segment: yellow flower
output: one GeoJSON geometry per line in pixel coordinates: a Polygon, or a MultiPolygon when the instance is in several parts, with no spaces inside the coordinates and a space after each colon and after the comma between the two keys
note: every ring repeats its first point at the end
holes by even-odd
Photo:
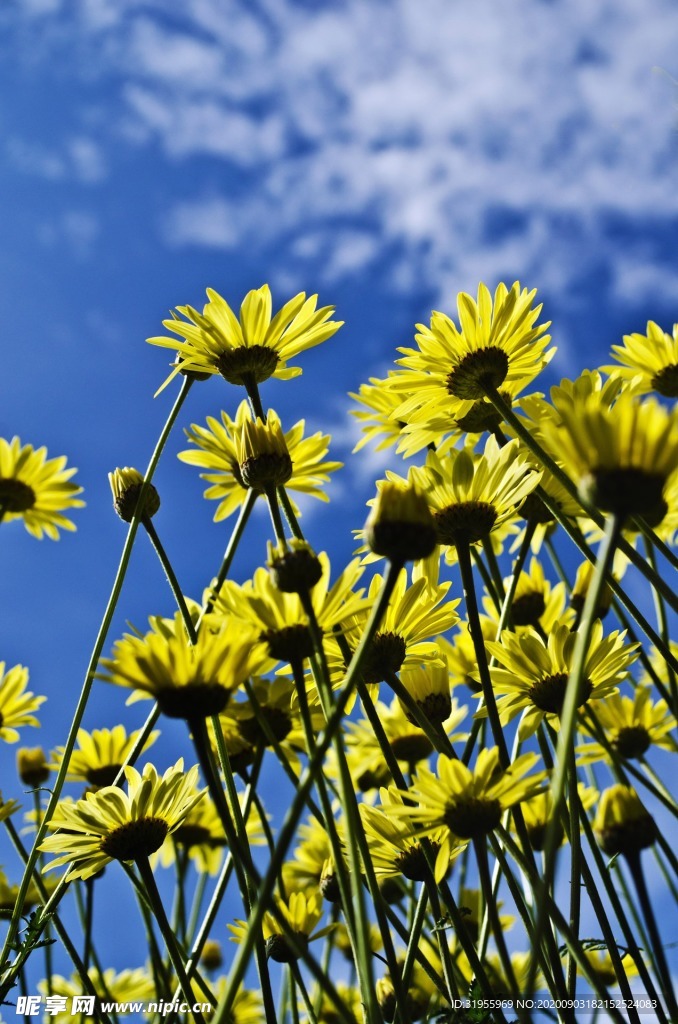
{"type": "MultiPolygon", "coordinates": [[[[6,920],[10,919],[14,910],[19,893],[19,885],[10,883],[4,872],[0,868],[0,920],[6,920]]],[[[43,903],[43,898],[34,881],[31,880],[23,906],[23,911],[26,915],[33,907],[43,903]]],[[[43,887],[49,896],[53,893],[59,883],[59,879],[55,878],[43,880],[43,887]]]]}
{"type": "Polygon", "coordinates": [[[198,773],[197,766],[184,773],[182,758],[160,778],[153,765],[147,764],[141,774],[131,766],[124,768],[128,789],[127,793],[115,786],[105,787],[73,803],[61,802],[47,826],[54,834],[44,840],[39,849],[59,855],[48,866],[47,870],[70,865],[65,879],[88,878],[102,870],[111,860],[130,861],[149,856],[161,847],[167,836],[176,831],[205,792],[197,789],[198,773]]]}
{"type": "MultiPolygon", "coordinates": [[[[320,937],[328,932],[332,926],[313,933],[323,914],[322,902],[319,897],[312,895],[308,897],[302,893],[298,892],[291,894],[287,900],[276,898],[276,909],[289,928],[296,944],[302,950],[306,949],[309,942],[320,937]]],[[[288,963],[299,958],[298,954],[288,941],[285,929],[279,922],[277,916],[267,911],[264,915],[262,925],[268,958],[280,963],[288,963]]],[[[236,925],[227,925],[232,933],[232,941],[239,942],[247,932],[248,924],[243,921],[236,921],[236,925]]]]}
{"type": "Polygon", "coordinates": [[[385,480],[377,483],[378,492],[364,528],[366,542],[374,554],[387,557],[398,565],[410,560],[419,560],[429,557],[436,549],[436,530],[427,502],[414,485],[404,485],[395,481],[385,480]]]}
{"type": "Polygon", "coordinates": [[[393,383],[405,370],[390,371],[387,379],[370,378],[369,383],[361,385],[358,394],[350,392],[349,396],[366,408],[350,411],[361,422],[363,435],[353,449],[354,453],[360,450],[371,441],[378,441],[375,450],[380,451],[397,444],[401,438],[401,433],[404,423],[395,417],[395,411],[402,403],[402,395],[392,387],[393,383]]]}
{"type": "MultiPolygon", "coordinates": [[[[608,949],[585,948],[584,953],[592,971],[601,985],[609,988],[618,985],[617,977],[610,953],[608,949]]],[[[630,954],[626,953],[621,958],[623,967],[627,978],[631,978],[637,976],[639,972],[637,967],[630,954]]]]}
{"type": "MultiPolygon", "coordinates": [[[[69,760],[66,781],[81,781],[98,788],[112,785],[134,747],[141,732],[137,730],[128,735],[123,725],[117,725],[112,729],[93,730],[91,733],[81,728],[77,735],[77,746],[73,751],[69,760]]],[[[64,747],[59,747],[52,753],[50,767],[53,771],[58,771],[63,761],[64,747]]],[[[157,730],[150,733],[142,749],[146,752],[160,734],[157,730]]]]}
{"type": "MultiPolygon", "coordinates": [[[[521,632],[527,627],[532,627],[544,635],[548,634],[557,621],[574,620],[574,613],[565,611],[566,600],[565,586],[562,582],[552,587],[550,582],[546,579],[542,565],[536,558],[532,558],[528,572],[522,571],[519,576],[511,608],[511,627],[516,632],[521,632]]],[[[499,616],[496,606],[488,596],[483,599],[483,605],[489,617],[498,624],[499,616]]],[[[509,578],[504,581],[507,588],[510,582],[509,578]]]]}
{"type": "Polygon", "coordinates": [[[477,300],[463,292],[457,300],[460,328],[446,315],[436,311],[432,313],[430,328],[418,323],[415,337],[419,350],[400,348],[405,357],[397,362],[408,370],[393,385],[409,396],[395,413],[408,423],[437,421],[442,415],[452,417],[461,429],[477,432],[488,428],[497,421],[493,408],[484,402],[490,389],[500,389],[508,401],[532,381],[556,350],[545,351],[550,338],[546,333],[549,324],[536,325],[542,306],[531,306],[537,290],[529,292],[516,282],[509,290],[503,283],[498,285],[493,298],[485,284],[479,284],[477,300]]]}
{"type": "MultiPolygon", "coordinates": [[[[499,664],[490,669],[493,689],[500,696],[497,705],[502,723],[510,722],[520,711],[526,710],[518,730],[521,741],[532,735],[545,715],[558,716],[563,706],[577,638],[566,621],[555,624],[546,641],[531,628],[519,635],[507,630],[502,632],[501,642],[486,642],[487,650],[499,664]]],[[[625,633],[613,632],[604,638],[601,620],[596,620],[593,626],[584,665],[580,707],[587,702],[607,697],[626,676],[637,655],[637,645],[625,645],[625,633]]],[[[484,708],[476,714],[484,718],[488,712],[484,708]]]]}
{"type": "MultiPolygon", "coordinates": [[[[275,661],[293,661],[309,657],[313,650],[307,617],[298,594],[278,591],[265,568],[256,569],[253,579],[241,586],[228,579],[221,589],[215,604],[215,621],[221,613],[248,625],[255,630],[259,640],[266,645],[268,656],[275,661]]],[[[357,558],[349,564],[330,589],[329,583],[330,565],[326,553],[319,556],[323,571],[322,577],[312,590],[311,599],[318,623],[325,633],[329,633],[351,616],[362,611],[367,604],[363,597],[364,590],[352,591],[362,573],[357,558]]]]}
{"type": "MultiPolygon", "coordinates": [[[[678,752],[678,743],[669,733],[676,728],[676,718],[670,711],[665,700],[652,703],[650,686],[636,685],[632,698],[616,694],[609,695],[605,701],[595,707],[595,717],[609,744],[622,759],[642,758],[651,746],[656,746],[672,752],[678,752]]],[[[578,754],[583,764],[608,758],[607,752],[601,744],[594,742],[579,747],[578,754]]],[[[593,731],[586,721],[582,726],[589,732],[593,731]]]]}
{"type": "Polygon", "coordinates": [[[302,823],[299,827],[298,833],[300,840],[294,851],[293,857],[284,863],[282,874],[286,893],[297,892],[312,894],[317,891],[330,902],[336,902],[339,898],[339,888],[336,878],[329,836],[324,827],[313,817],[308,823],[302,823]]]}
{"type": "MultiPolygon", "coordinates": [[[[553,804],[551,792],[544,792],[522,802],[521,809],[529,842],[533,849],[543,851],[548,828],[553,817],[553,804]]],[[[578,788],[579,800],[584,809],[588,810],[597,802],[599,795],[596,789],[579,783],[578,788]]],[[[559,822],[558,829],[561,845],[566,835],[563,828],[559,822]]]]}
{"type": "Polygon", "coordinates": [[[643,805],[634,789],[625,785],[617,784],[603,791],[593,824],[593,828],[600,846],[608,856],[620,855],[634,857],[643,849],[653,844],[657,836],[657,826],[653,818],[643,805]]]}
{"type": "Polygon", "coordinates": [[[410,470],[411,477],[423,492],[432,511],[440,544],[450,546],[476,543],[500,528],[515,515],[516,508],[537,485],[541,476],[515,439],[500,449],[494,437],[489,437],[482,454],[474,454],[466,449],[453,450],[442,458],[435,452],[430,452],[423,468],[410,470]]]}
{"type": "Polygon", "coordinates": [[[246,385],[263,382],[270,377],[289,379],[302,373],[300,368],[287,366],[288,362],[301,352],[320,343],[333,335],[343,324],[329,319],[335,308],[330,306],[317,309],[317,294],[308,298],[302,292],[286,303],[278,313],[272,316],[272,299],[268,284],[247,293],[237,317],[225,299],[212,289],[206,289],[209,301],[203,308],[202,314],[190,306],[179,307],[172,319],[163,321],[163,326],[181,338],[155,337],[147,339],[150,344],[174,350],[179,360],[163,387],[180,372],[219,373],[230,383],[246,385]]]}
{"type": "Polygon", "coordinates": [[[107,682],[134,689],[130,701],[151,697],[157,700],[163,713],[171,718],[206,718],[224,710],[232,693],[253,670],[252,647],[254,639],[250,631],[235,628],[224,619],[217,631],[206,629],[200,631],[195,644],[191,644],[177,614],[175,630],[167,635],[153,630],[144,636],[127,634],[115,644],[112,659],[101,659],[101,670],[96,677],[107,682]]]}
{"type": "MultiPolygon", "coordinates": [[[[113,496],[113,503],[115,511],[122,520],[129,523],[132,521],[143,485],[144,479],[139,471],[131,467],[122,467],[107,475],[113,496]]],[[[148,520],[154,516],[160,507],[160,497],[154,485],[150,482],[145,493],[143,510],[140,510],[139,518],[148,520]]]]}
{"type": "Polygon", "coordinates": [[[653,391],[670,398],[678,398],[678,323],[673,325],[673,335],[664,332],[658,324],[653,321],[647,321],[647,334],[636,333],[624,336],[622,346],[616,345],[612,346],[613,356],[618,360],[618,364],[602,367],[604,372],[620,377],[627,383],[631,391],[636,394],[643,394],[653,391]]]}
{"type": "MultiPolygon", "coordinates": [[[[245,400],[239,405],[234,421],[225,412],[221,412],[221,422],[209,416],[205,427],[195,424],[185,431],[189,441],[197,446],[197,450],[189,449],[178,454],[180,461],[208,470],[199,476],[211,485],[204,493],[205,498],[220,501],[214,516],[214,522],[222,521],[241,507],[248,492],[248,486],[242,478],[239,440],[249,419],[248,404],[245,400]]],[[[309,495],[324,501],[329,500],[323,488],[329,482],[330,474],[341,468],[342,463],[327,460],[329,437],[319,432],[304,438],[305,421],[301,420],[284,433],[284,440],[292,465],[292,471],[285,489],[309,495]]],[[[275,414],[268,412],[271,423],[275,414]]]]}
{"type": "Polygon", "coordinates": [[[541,425],[541,433],[547,447],[578,484],[580,496],[585,503],[622,516],[643,515],[651,525],[660,524],[669,509],[663,495],[667,482],[678,466],[678,408],[670,412],[652,398],[641,401],[628,394],[622,394],[611,407],[601,406],[597,395],[593,394],[560,408],[561,426],[546,418],[541,425]]]}
{"type": "Polygon", "coordinates": [[[446,834],[438,852],[435,869],[435,881],[440,881],[446,871],[453,848],[461,840],[480,840],[498,826],[504,811],[542,790],[545,776],[543,771],[524,778],[539,758],[533,752],[520,755],[505,772],[500,768],[498,747],[481,749],[473,771],[459,760],[440,755],[437,764],[437,775],[424,765],[419,767],[413,784],[407,795],[416,805],[392,808],[393,815],[405,817],[410,822],[412,836],[427,836],[444,826],[446,834]]]}
{"type": "Polygon", "coordinates": [[[17,750],[17,773],[22,783],[31,788],[40,787],[49,777],[49,768],[43,747],[26,748],[22,747],[17,750]]]}
{"type": "MultiPolygon", "coordinates": [[[[411,881],[425,881],[429,876],[427,855],[421,839],[412,836],[402,822],[393,813],[396,807],[396,814],[403,814],[403,795],[395,790],[380,789],[381,806],[375,807],[361,804],[360,809],[371,859],[377,878],[381,879],[401,876],[411,881]]],[[[439,851],[447,836],[447,829],[443,824],[428,834],[425,842],[431,862],[435,863],[439,851]]],[[[466,847],[467,843],[459,841],[449,847],[449,860],[445,870],[446,874],[451,861],[466,847]]]]}
{"type": "Polygon", "coordinates": [[[44,534],[54,540],[59,539],[58,529],[75,530],[73,523],[61,513],[65,510],[84,506],[84,502],[74,497],[82,492],[82,488],[69,480],[78,471],[74,468],[66,469],[66,457],[47,459],[47,448],[34,449],[32,445],[21,445],[20,439],[15,436],[10,442],[0,437],[0,520],[10,521],[22,518],[27,531],[40,540],[44,534]]]}
{"type": "Polygon", "coordinates": [[[39,722],[33,714],[47,698],[40,696],[36,697],[32,692],[26,690],[29,676],[28,669],[20,665],[16,665],[5,672],[5,662],[0,662],[0,739],[10,743],[17,742],[20,737],[16,727],[31,726],[39,726],[39,722]]]}

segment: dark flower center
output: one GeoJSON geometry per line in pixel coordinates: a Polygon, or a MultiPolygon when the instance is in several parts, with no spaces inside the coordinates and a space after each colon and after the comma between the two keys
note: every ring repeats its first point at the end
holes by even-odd
{"type": "Polygon", "coordinates": [[[204,719],[220,713],[224,710],[230,698],[231,692],[220,683],[194,682],[184,686],[168,687],[161,690],[155,695],[162,713],[171,718],[188,719],[204,719]]]}
{"type": "Polygon", "coordinates": [[[494,347],[486,347],[467,354],[448,375],[446,385],[449,394],[464,400],[474,400],[486,398],[486,388],[496,389],[505,381],[508,372],[509,362],[507,354],[501,349],[494,347]]]}
{"type": "Polygon", "coordinates": [[[260,633],[260,639],[267,643],[270,656],[278,660],[294,663],[309,658],[312,654],[314,649],[310,631],[306,625],[300,624],[277,629],[271,629],[260,633]]]}
{"type": "MultiPolygon", "coordinates": [[[[276,707],[260,706],[260,712],[277,742],[282,742],[292,730],[292,719],[288,712],[276,707]]],[[[253,745],[269,746],[269,741],[262,725],[257,717],[239,719],[238,726],[239,732],[247,742],[253,745]]]]}
{"type": "Polygon", "coordinates": [[[268,379],[276,370],[279,360],[277,353],[272,349],[262,345],[255,345],[248,347],[238,347],[221,353],[215,364],[219,372],[229,383],[243,385],[250,381],[260,383],[268,379]]]}
{"type": "Polygon", "coordinates": [[[580,483],[580,492],[585,501],[604,511],[616,513],[621,516],[639,515],[652,517],[656,524],[662,520],[655,520],[663,502],[663,489],[666,482],[665,475],[634,467],[619,467],[614,469],[594,468],[580,483]]]}
{"type": "Polygon", "coordinates": [[[123,824],[110,833],[102,842],[101,849],[106,855],[116,860],[125,861],[135,860],[142,857],[147,857],[158,850],[163,843],[169,831],[169,827],[166,821],[160,818],[142,818],[123,824]]]}
{"type": "Polygon", "coordinates": [[[651,744],[651,739],[646,729],[641,726],[629,726],[620,729],[612,745],[618,752],[622,758],[627,759],[641,758],[649,748],[651,744]]]}
{"type": "MultiPolygon", "coordinates": [[[[406,850],[399,853],[394,862],[394,866],[401,872],[404,877],[412,881],[425,881],[429,875],[428,864],[422,844],[418,842],[406,850]]],[[[429,839],[428,844],[431,857],[434,862],[441,845],[429,839]]]]}
{"type": "Polygon", "coordinates": [[[433,746],[428,738],[421,730],[419,733],[414,733],[397,737],[391,740],[389,745],[396,759],[412,764],[429,757],[433,750],[433,746]]]}
{"type": "MultiPolygon", "coordinates": [[[[452,703],[449,694],[441,693],[431,693],[416,702],[419,709],[427,720],[434,724],[442,723],[449,718],[452,708],[452,703]]],[[[408,721],[415,725],[419,725],[416,719],[403,707],[404,714],[408,721]]]]}
{"type": "Polygon", "coordinates": [[[678,365],[674,364],[662,368],[652,379],[651,383],[654,390],[667,397],[674,398],[678,397],[678,365]]]}
{"type": "MultiPolygon", "coordinates": [[[[265,947],[267,958],[271,959],[279,963],[289,963],[298,959],[299,954],[292,949],[284,935],[276,934],[271,936],[266,940],[265,947]]],[[[308,946],[308,938],[305,934],[298,932],[293,932],[294,940],[301,950],[305,951],[308,946]]]]}
{"type": "Polygon", "coordinates": [[[212,848],[225,845],[225,838],[220,838],[215,836],[205,827],[198,824],[188,823],[180,826],[173,834],[174,840],[179,844],[188,848],[195,846],[204,845],[212,848]]]}
{"type": "Polygon", "coordinates": [[[473,797],[460,798],[446,807],[443,821],[455,835],[462,839],[474,839],[481,838],[498,826],[501,820],[502,809],[500,801],[473,797]]]}
{"type": "Polygon", "coordinates": [[[555,522],[555,518],[539,496],[535,492],[531,492],[523,501],[518,508],[518,514],[527,521],[536,524],[547,524],[555,522]]]}
{"type": "MultiPolygon", "coordinates": [[[[567,688],[568,678],[568,673],[556,673],[535,682],[528,692],[534,705],[545,713],[560,714],[562,710],[567,688]]],[[[589,679],[583,679],[581,687],[581,692],[577,707],[581,707],[590,697],[593,687],[589,679]]]]}
{"type": "Polygon", "coordinates": [[[293,469],[292,461],[288,453],[267,453],[248,458],[240,466],[241,478],[245,486],[258,491],[263,491],[270,486],[278,486],[284,484],[290,479],[293,469]]]}
{"type": "Polygon", "coordinates": [[[435,512],[433,516],[439,542],[446,545],[469,544],[477,542],[487,536],[492,529],[497,519],[497,512],[492,504],[479,501],[469,501],[452,505],[435,512]]]}
{"type": "Polygon", "coordinates": [[[122,764],[111,764],[92,768],[88,768],[85,773],[86,780],[93,786],[99,788],[114,785],[117,776],[121,769],[122,764]]]}
{"type": "MultiPolygon", "coordinates": [[[[469,433],[481,433],[492,430],[499,426],[502,420],[501,415],[490,402],[485,399],[477,400],[467,414],[455,421],[458,428],[469,433]]],[[[500,392],[500,396],[510,407],[512,403],[511,397],[507,392],[500,392]]],[[[448,390],[449,388],[449,377],[448,379],[448,390]]]]}
{"type": "Polygon", "coordinates": [[[402,636],[393,632],[388,631],[376,633],[366,654],[361,670],[363,681],[367,684],[376,684],[386,680],[389,675],[398,672],[404,662],[406,654],[406,643],[402,636]]]}
{"type": "Polygon", "coordinates": [[[544,595],[542,591],[531,591],[525,593],[513,601],[511,608],[511,614],[514,626],[536,626],[544,613],[546,607],[544,595]]]}
{"type": "Polygon", "coordinates": [[[34,507],[36,500],[36,495],[32,488],[23,482],[14,478],[0,478],[0,509],[9,513],[19,513],[24,512],[34,507]]]}

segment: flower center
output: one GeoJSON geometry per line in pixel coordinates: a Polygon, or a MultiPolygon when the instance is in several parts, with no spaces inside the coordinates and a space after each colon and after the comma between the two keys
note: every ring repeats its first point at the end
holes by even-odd
{"type": "Polygon", "coordinates": [[[406,652],[406,643],[402,636],[393,632],[388,631],[376,633],[368,650],[361,670],[363,681],[367,684],[376,684],[382,682],[391,674],[397,673],[405,660],[406,652]]]}
{"type": "MultiPolygon", "coordinates": [[[[259,709],[268,726],[271,733],[278,742],[282,742],[292,729],[292,721],[289,713],[279,708],[263,706],[259,709]]],[[[240,733],[247,742],[253,745],[269,745],[269,741],[261,723],[258,718],[252,717],[239,720],[238,727],[240,733]]]]}
{"type": "MultiPolygon", "coordinates": [[[[499,426],[502,420],[501,415],[487,399],[481,399],[476,401],[470,410],[463,416],[455,420],[456,426],[460,429],[469,433],[481,433],[485,431],[490,431],[499,426]]],[[[512,403],[511,396],[506,392],[499,392],[502,398],[510,407],[512,403]]]]}
{"type": "Polygon", "coordinates": [[[266,453],[248,458],[240,466],[240,476],[244,485],[254,490],[263,491],[269,486],[278,486],[284,484],[290,479],[293,469],[292,461],[288,453],[266,453]]]}
{"type": "Polygon", "coordinates": [[[35,506],[36,496],[32,488],[23,482],[14,478],[0,478],[0,509],[9,513],[19,513],[27,511],[35,506]]]}
{"type": "Polygon", "coordinates": [[[467,797],[450,804],[446,807],[443,821],[455,835],[462,839],[473,839],[480,838],[488,833],[498,826],[501,820],[501,805],[499,801],[472,797],[467,797]]]}
{"type": "Polygon", "coordinates": [[[225,839],[220,839],[214,836],[208,829],[201,825],[188,823],[182,825],[173,833],[173,837],[176,842],[188,848],[195,846],[204,845],[211,847],[221,846],[225,845],[225,839]]]}
{"type": "Polygon", "coordinates": [[[193,682],[184,686],[166,687],[155,694],[157,700],[162,713],[171,718],[188,719],[204,719],[220,713],[224,710],[230,698],[230,691],[220,683],[193,682]]]}
{"type": "Polygon", "coordinates": [[[555,517],[536,493],[532,492],[523,501],[517,509],[518,515],[527,521],[536,524],[547,524],[555,522],[555,517]]]}
{"type": "MultiPolygon", "coordinates": [[[[557,673],[539,680],[531,687],[528,692],[533,704],[542,711],[546,713],[557,714],[561,713],[567,689],[568,673],[557,673]]],[[[581,707],[590,697],[593,687],[589,679],[584,679],[582,683],[581,694],[577,707],[581,707]]]]}
{"type": "Polygon", "coordinates": [[[610,511],[622,516],[636,515],[656,517],[663,501],[663,490],[667,477],[662,473],[654,473],[640,468],[628,466],[610,469],[602,468],[595,468],[581,481],[580,491],[584,500],[604,511],[610,511]]]}
{"type": "Polygon", "coordinates": [[[429,757],[434,750],[429,738],[422,732],[399,736],[391,740],[389,745],[396,759],[412,764],[429,757]]]}
{"type": "Polygon", "coordinates": [[[513,601],[511,608],[511,614],[514,626],[536,626],[544,613],[546,606],[543,592],[539,591],[533,591],[525,593],[513,601]]]}
{"type": "MultiPolygon", "coordinates": [[[[289,963],[297,960],[299,955],[290,947],[285,936],[280,934],[276,934],[271,936],[266,940],[265,947],[267,958],[272,959],[279,963],[289,963]]],[[[305,934],[295,931],[293,934],[295,941],[302,951],[308,947],[308,938],[305,934]]]]}
{"type": "Polygon", "coordinates": [[[464,400],[474,400],[486,398],[486,388],[498,388],[506,378],[509,366],[508,355],[502,350],[495,347],[486,347],[467,354],[448,375],[446,385],[449,394],[464,400]]]}
{"type": "Polygon", "coordinates": [[[161,847],[169,831],[169,827],[166,821],[160,818],[141,818],[126,823],[113,830],[102,842],[101,849],[107,856],[120,861],[128,861],[149,856],[161,847]]]}
{"type": "MultiPolygon", "coordinates": [[[[412,881],[425,881],[428,876],[428,866],[425,854],[421,843],[417,842],[397,856],[394,861],[394,865],[402,874],[406,878],[412,881]]],[[[428,844],[431,856],[434,862],[440,847],[439,843],[429,840],[428,844]]]]}
{"type": "Polygon", "coordinates": [[[278,660],[289,662],[299,661],[309,658],[313,652],[313,644],[307,625],[299,624],[278,629],[266,630],[260,634],[260,639],[267,643],[270,656],[278,660]]]}
{"type": "Polygon", "coordinates": [[[122,764],[110,764],[101,766],[94,768],[88,768],[85,773],[86,780],[93,786],[99,788],[114,785],[117,776],[121,769],[122,764]]]}
{"type": "Polygon", "coordinates": [[[228,350],[220,354],[215,364],[219,372],[229,383],[243,385],[250,381],[260,383],[270,378],[277,368],[279,357],[273,349],[262,345],[255,345],[248,347],[240,347],[228,350]]]}
{"type": "Polygon", "coordinates": [[[620,729],[615,739],[613,740],[612,745],[618,752],[622,758],[627,759],[641,758],[649,748],[651,744],[651,739],[646,729],[642,726],[628,726],[620,729]]]}
{"type": "Polygon", "coordinates": [[[667,397],[674,398],[678,397],[678,365],[674,364],[662,368],[652,379],[651,383],[654,390],[667,397]]]}
{"type": "MultiPolygon", "coordinates": [[[[422,699],[418,699],[416,702],[420,710],[427,720],[434,724],[445,722],[451,713],[452,707],[451,697],[447,694],[443,693],[429,693],[422,699]]],[[[404,714],[408,721],[415,725],[418,724],[415,718],[403,707],[404,714]]]]}
{"type": "Polygon", "coordinates": [[[493,505],[487,502],[475,501],[468,501],[448,506],[438,511],[434,512],[433,516],[440,544],[455,545],[460,543],[469,544],[477,542],[489,534],[497,519],[497,513],[493,505]]]}

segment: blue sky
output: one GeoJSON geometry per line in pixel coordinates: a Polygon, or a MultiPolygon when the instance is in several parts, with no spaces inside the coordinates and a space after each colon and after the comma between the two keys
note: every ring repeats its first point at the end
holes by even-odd
{"type": "MultiPolygon", "coordinates": [[[[266,386],[263,397],[288,426],[300,418],[334,436],[332,455],[349,464],[332,490],[332,507],[308,506],[304,520],[313,543],[346,558],[385,459],[349,454],[358,436],[346,392],[388,369],[398,345],[411,344],[414,322],[427,320],[433,307],[454,314],[456,292],[503,280],[538,288],[558,351],[550,380],[607,361],[610,345],[653,318],[668,330],[677,318],[678,140],[678,7],[668,0],[516,0],[512,3],[411,0],[324,2],[187,0],[181,6],[153,0],[12,0],[0,9],[0,312],[4,331],[0,433],[68,456],[85,488],[86,509],[74,514],[79,531],[55,544],[33,541],[19,525],[5,526],[0,554],[1,660],[29,665],[34,690],[49,694],[41,732],[25,730],[22,742],[52,746],[63,738],[125,535],[110,509],[107,473],[117,465],[145,466],[173,396],[151,397],[166,373],[166,355],[144,343],[176,304],[202,304],[205,286],[215,287],[236,307],[248,289],[270,281],[276,305],[300,290],[317,293],[347,324],[331,341],[302,357],[303,378],[266,386]]],[[[164,503],[156,521],[186,592],[198,596],[218,565],[227,533],[214,524],[196,472],[173,457],[185,446],[178,430],[156,480],[164,503]]],[[[130,619],[142,627],[148,614],[173,610],[159,570],[142,536],[111,641],[130,619]]],[[[180,426],[235,408],[242,396],[217,379],[194,388],[180,426]]],[[[262,560],[268,526],[265,515],[237,569],[242,575],[262,560]]],[[[118,714],[122,700],[102,685],[90,727],[118,714]]],[[[3,791],[13,790],[13,751],[2,751],[3,791]]]]}

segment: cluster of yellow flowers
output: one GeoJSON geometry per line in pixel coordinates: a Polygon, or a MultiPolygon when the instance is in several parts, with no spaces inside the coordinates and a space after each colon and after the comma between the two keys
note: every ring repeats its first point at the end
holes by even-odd
{"type": "MultiPolygon", "coordinates": [[[[115,975],[94,960],[95,937],[89,930],[73,978],[45,978],[46,994],[150,1000],[175,988],[214,1007],[214,1020],[235,1024],[302,1019],[310,1024],[447,1019],[460,998],[523,997],[544,989],[565,1005],[577,995],[577,975],[602,999],[635,974],[665,1022],[677,1013],[667,960],[646,887],[639,853],[653,845],[663,873],[677,872],[674,847],[643,801],[675,826],[678,802],[654,766],[677,752],[678,646],[670,637],[677,610],[674,545],[678,514],[678,327],[669,335],[654,323],[613,348],[615,362],[541,392],[527,392],[555,354],[534,293],[516,283],[457,297],[458,321],[435,311],[385,379],[373,378],[353,396],[362,434],[355,451],[370,443],[411,461],[378,481],[356,555],[338,574],[304,534],[290,491],[326,500],[325,486],[342,464],[329,458],[329,436],[306,435],[303,419],[285,431],[277,413],[262,406],[261,384],[297,376],[296,356],[331,337],[342,325],[302,292],[275,313],[267,285],[248,293],[238,314],[211,289],[202,312],[183,305],[163,325],[174,335],[148,339],[177,357],[165,385],[179,375],[184,389],[215,374],[246,391],[243,402],[185,430],[190,446],[178,459],[200,469],[218,522],[239,513],[226,559],[198,602],[182,593],[153,521],[162,505],[150,478],[127,466],[110,474],[115,510],[124,521],[147,529],[180,608],[174,618],[151,616],[148,630],[126,633],[90,675],[156,703],[146,729],[73,727],[71,741],[46,756],[40,748],[19,750],[19,777],[31,789],[57,778],[49,808],[37,798],[35,855],[21,889],[0,878],[0,907],[10,923],[0,993],[7,993],[31,949],[16,944],[19,914],[50,897],[50,917],[69,882],[94,884],[112,860],[123,863],[159,924],[169,959],[152,950],[148,967],[115,975]],[[242,583],[230,578],[232,557],[257,498],[269,506],[272,532],[267,563],[242,583]],[[165,771],[132,765],[158,740],[157,714],[185,721],[197,764],[186,771],[183,757],[165,771]],[[227,974],[208,980],[223,964],[215,915],[233,876],[244,913],[228,926],[239,948],[227,974]],[[637,894],[636,926],[627,920],[603,856],[622,856],[637,894]],[[176,872],[175,920],[170,926],[154,876],[160,865],[176,872]],[[268,964],[272,959],[285,973],[282,1016],[274,1017],[268,964]],[[38,856],[63,872],[55,896],[32,870],[38,856]],[[556,861],[570,867],[569,913],[554,885],[556,861]],[[185,904],[190,863],[199,877],[194,917],[187,922],[185,904]],[[504,934],[519,920],[527,953],[510,952],[504,934]],[[657,628],[649,623],[637,591],[646,585],[656,604],[657,628]],[[257,959],[261,991],[241,987],[251,956],[257,959]],[[214,884],[213,904],[199,927],[203,886],[214,884]],[[65,782],[87,787],[78,799],[59,796],[65,782]],[[308,943],[322,937],[326,944],[321,964],[308,943]],[[587,926],[582,929],[582,884],[589,894],[587,926]],[[499,892],[513,913],[499,915],[499,892]],[[602,623],[614,605],[615,627],[602,623]]],[[[38,537],[74,527],[63,513],[82,504],[66,462],[0,438],[0,518],[19,519],[38,537]]],[[[0,663],[0,739],[14,743],[45,699],[27,691],[28,671],[0,663]]],[[[17,806],[10,800],[0,811],[9,829],[17,806]]]]}

